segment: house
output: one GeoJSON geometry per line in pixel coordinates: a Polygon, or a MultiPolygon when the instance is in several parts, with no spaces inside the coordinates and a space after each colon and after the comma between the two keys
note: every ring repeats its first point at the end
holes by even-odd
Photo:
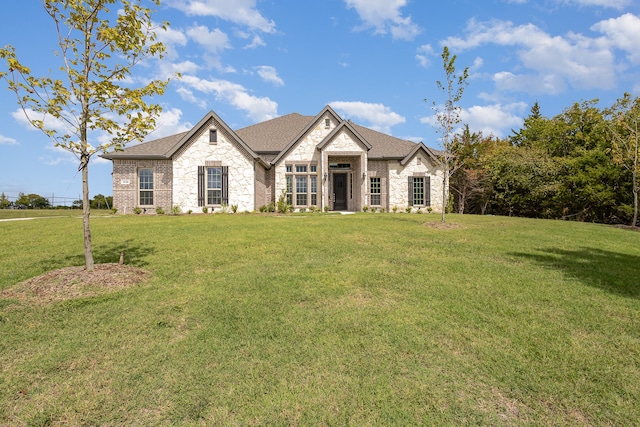
{"type": "Polygon", "coordinates": [[[215,210],[227,205],[237,205],[239,211],[252,211],[276,201],[283,194],[296,209],[313,207],[338,211],[360,211],[365,206],[388,210],[398,207],[401,211],[409,207],[415,210],[432,206],[437,212],[442,203],[443,169],[437,153],[423,144],[399,139],[342,119],[329,105],[313,117],[294,113],[236,130],[231,129],[213,110],[205,115],[192,130],[101,155],[113,161],[113,202],[119,213],[131,213],[136,206],[152,212],[159,207],[168,210],[177,205],[184,211],[202,212],[204,207],[215,210]]]}

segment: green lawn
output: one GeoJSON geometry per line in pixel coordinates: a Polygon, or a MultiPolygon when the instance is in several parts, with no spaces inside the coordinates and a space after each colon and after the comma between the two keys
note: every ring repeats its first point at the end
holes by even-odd
{"type": "MultiPolygon", "coordinates": [[[[124,249],[127,263],[150,270],[153,276],[145,284],[102,296],[40,306],[0,298],[0,425],[355,425],[634,425],[640,420],[640,233],[601,225],[499,217],[447,216],[456,227],[441,230],[427,225],[440,219],[436,214],[360,214],[347,216],[320,214],[280,216],[253,215],[93,216],[92,229],[96,263],[116,262],[124,249]]],[[[51,269],[83,264],[81,219],[74,215],[0,223],[0,291],[51,269]]]]}

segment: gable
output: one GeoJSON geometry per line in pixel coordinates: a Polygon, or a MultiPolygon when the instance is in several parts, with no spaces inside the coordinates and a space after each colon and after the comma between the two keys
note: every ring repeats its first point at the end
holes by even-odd
{"type": "Polygon", "coordinates": [[[210,111],[189,131],[130,147],[118,152],[104,153],[101,157],[112,160],[117,159],[172,159],[176,156],[179,156],[204,133],[210,130],[215,130],[221,134],[243,154],[254,160],[264,161],[214,112],[210,111]]]}

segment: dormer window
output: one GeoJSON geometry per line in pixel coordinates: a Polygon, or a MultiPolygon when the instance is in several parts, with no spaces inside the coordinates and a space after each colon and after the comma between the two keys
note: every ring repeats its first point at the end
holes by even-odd
{"type": "Polygon", "coordinates": [[[212,144],[217,144],[217,130],[215,129],[210,129],[209,134],[209,143],[212,144]]]}
{"type": "Polygon", "coordinates": [[[330,128],[330,119],[326,118],[325,121],[325,128],[328,129],[330,128]]]}

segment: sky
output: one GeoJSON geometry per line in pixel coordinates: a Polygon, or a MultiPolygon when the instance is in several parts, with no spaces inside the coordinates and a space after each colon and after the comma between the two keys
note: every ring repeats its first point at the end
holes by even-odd
{"type": "MultiPolygon", "coordinates": [[[[456,56],[456,69],[469,68],[468,84],[460,102],[462,123],[486,135],[506,137],[519,128],[537,100],[543,115],[553,117],[575,103],[599,98],[601,107],[608,107],[626,92],[640,97],[640,0],[450,0],[441,2],[416,0],[163,0],[153,15],[154,22],[169,22],[168,30],[157,33],[168,49],[164,58],[137,65],[130,81],[134,85],[180,73],[182,77],[172,80],[162,98],[153,99],[164,107],[156,128],[146,139],[150,140],[188,130],[212,109],[232,128],[237,129],[294,112],[313,117],[329,104],[341,117],[397,137],[440,148],[439,137],[435,130],[433,107],[445,101],[435,82],[445,80],[441,55],[444,45],[456,56]]],[[[12,92],[0,80],[0,191],[14,201],[19,192],[39,194],[63,205],[81,197],[82,181],[75,156],[54,146],[49,138],[29,125],[12,92]]],[[[37,75],[45,75],[60,66],[60,58],[54,55],[57,37],[53,23],[38,0],[6,1],[0,19],[0,46],[14,45],[19,59],[37,75]]],[[[89,171],[90,195],[111,195],[111,162],[94,155],[89,171]]],[[[94,147],[105,141],[105,135],[92,135],[94,147]]]]}

